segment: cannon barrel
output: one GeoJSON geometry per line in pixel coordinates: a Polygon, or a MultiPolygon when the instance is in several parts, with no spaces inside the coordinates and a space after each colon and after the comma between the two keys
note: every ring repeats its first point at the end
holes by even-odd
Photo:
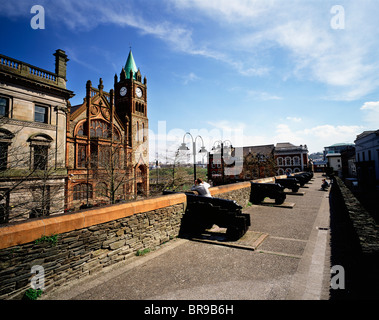
{"type": "Polygon", "coordinates": [[[286,178],[280,179],[276,179],[275,177],[275,183],[277,183],[284,187],[292,190],[292,192],[296,192],[299,190],[300,184],[299,186],[299,182],[296,178],[288,177],[286,178]]]}

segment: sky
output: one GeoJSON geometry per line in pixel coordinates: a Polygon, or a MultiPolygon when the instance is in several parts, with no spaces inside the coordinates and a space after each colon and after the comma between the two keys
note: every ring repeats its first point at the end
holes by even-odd
{"type": "Polygon", "coordinates": [[[192,149],[191,136],[199,150],[203,143],[208,151],[219,141],[227,141],[237,147],[289,142],[296,145],[307,145],[310,153],[323,151],[324,147],[339,143],[353,143],[357,135],[366,130],[379,130],[379,8],[377,0],[350,1],[302,0],[112,0],[105,1],[75,0],[0,0],[0,53],[50,71],[54,71],[54,51],[61,48],[68,55],[67,88],[76,94],[71,100],[72,105],[80,104],[85,96],[85,86],[88,79],[95,86],[102,77],[106,92],[113,88],[114,74],[119,75],[131,48],[137,66],[148,85],[149,148],[151,160],[170,158],[183,141],[192,149]],[[38,11],[31,9],[35,4],[40,6],[38,11]]]}

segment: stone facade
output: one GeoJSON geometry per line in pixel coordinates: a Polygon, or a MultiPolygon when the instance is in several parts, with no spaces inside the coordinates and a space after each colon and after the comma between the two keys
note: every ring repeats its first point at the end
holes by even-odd
{"type": "Polygon", "coordinates": [[[47,215],[62,212],[64,207],[64,187],[66,174],[65,163],[65,152],[66,118],[68,100],[74,96],[72,92],[66,89],[66,64],[68,60],[64,51],[58,49],[55,53],[56,74],[0,54],[0,145],[1,149],[0,156],[0,223],[23,220],[35,215],[47,215]]]}

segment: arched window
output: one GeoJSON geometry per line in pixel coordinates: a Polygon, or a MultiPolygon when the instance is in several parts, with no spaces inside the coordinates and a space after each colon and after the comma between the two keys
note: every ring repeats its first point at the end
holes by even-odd
{"type": "Polygon", "coordinates": [[[91,122],[91,126],[90,133],[91,137],[96,137],[105,139],[109,139],[111,136],[111,134],[110,125],[104,121],[100,120],[94,120],[92,121],[91,122]]]}
{"type": "Polygon", "coordinates": [[[281,166],[283,165],[283,158],[281,157],[280,156],[277,160],[278,165],[281,166]]]}
{"type": "Polygon", "coordinates": [[[140,141],[139,134],[139,122],[137,122],[136,127],[136,141],[140,141]]]}
{"type": "Polygon", "coordinates": [[[293,165],[299,165],[300,163],[300,158],[297,156],[296,155],[293,159],[293,165]]]}
{"type": "Polygon", "coordinates": [[[291,158],[290,157],[286,157],[285,160],[285,164],[286,166],[290,166],[291,164],[291,158]]]}

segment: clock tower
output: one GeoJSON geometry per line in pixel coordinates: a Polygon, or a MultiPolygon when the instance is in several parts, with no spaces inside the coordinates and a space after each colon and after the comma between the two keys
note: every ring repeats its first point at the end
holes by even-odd
{"type": "Polygon", "coordinates": [[[140,71],[137,67],[131,50],[130,51],[125,66],[122,68],[119,79],[116,73],[114,83],[115,109],[117,114],[125,126],[126,163],[129,170],[134,181],[131,185],[131,192],[138,196],[144,196],[148,195],[149,187],[149,168],[148,131],[147,104],[147,84],[146,77],[142,80],[140,71]]]}

